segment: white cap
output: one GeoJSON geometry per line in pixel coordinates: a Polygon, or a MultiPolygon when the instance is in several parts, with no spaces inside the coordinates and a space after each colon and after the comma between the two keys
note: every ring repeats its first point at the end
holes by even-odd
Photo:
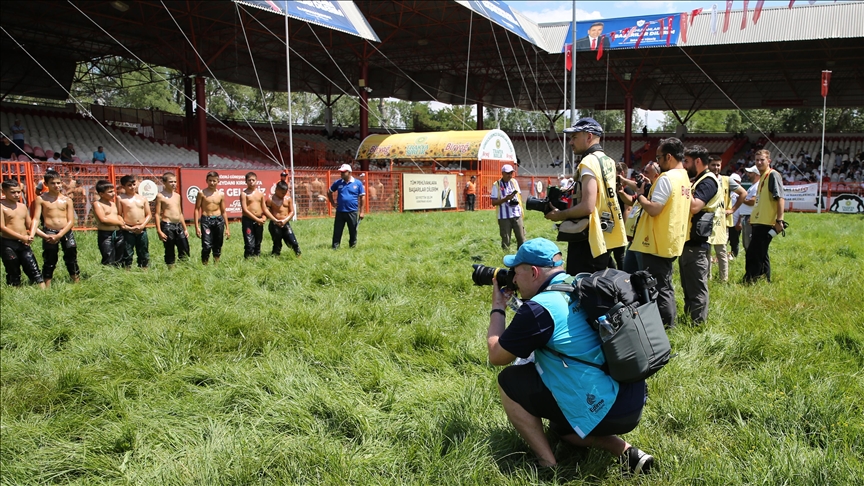
{"type": "Polygon", "coordinates": [[[501,171],[503,173],[510,173],[514,171],[513,167],[509,164],[506,164],[502,166],[501,171]]]}
{"type": "Polygon", "coordinates": [[[730,175],[730,180],[733,180],[740,184],[741,180],[741,176],[736,173],[734,173],[730,175]]]}
{"type": "Polygon", "coordinates": [[[350,165],[348,164],[343,164],[339,167],[338,171],[341,172],[352,172],[352,169],[350,165]]]}
{"type": "Polygon", "coordinates": [[[747,172],[757,174],[759,173],[758,169],[754,166],[751,166],[744,170],[747,172]]]}

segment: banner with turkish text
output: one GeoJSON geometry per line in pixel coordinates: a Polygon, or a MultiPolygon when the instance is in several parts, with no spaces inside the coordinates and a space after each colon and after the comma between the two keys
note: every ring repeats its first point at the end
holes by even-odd
{"type": "Polygon", "coordinates": [[[404,201],[403,210],[420,210],[456,208],[456,176],[452,175],[424,174],[403,174],[404,201]]]}
{"type": "MultiPolygon", "coordinates": [[[[240,194],[246,187],[245,177],[249,170],[218,170],[219,182],[217,189],[225,195],[226,216],[230,219],[239,219],[242,215],[240,194]]],[[[191,221],[194,217],[194,210],[196,198],[199,191],[207,188],[206,175],[211,169],[181,169],[181,181],[185,187],[178,187],[177,192],[182,196],[184,218],[191,221]]],[[[280,170],[258,170],[254,172],[257,177],[257,189],[267,197],[272,196],[275,191],[275,186],[280,180],[280,170]]],[[[290,185],[290,177],[285,181],[290,185]]]]}
{"type": "MultiPolygon", "coordinates": [[[[574,50],[578,52],[591,51],[596,51],[600,49],[617,49],[643,47],[663,47],[677,44],[679,36],[680,14],[669,15],[663,14],[646,16],[621,18],[576,22],[576,40],[574,50]]],[[[566,45],[572,43],[572,30],[568,28],[568,33],[561,48],[564,54],[566,45]]]]}

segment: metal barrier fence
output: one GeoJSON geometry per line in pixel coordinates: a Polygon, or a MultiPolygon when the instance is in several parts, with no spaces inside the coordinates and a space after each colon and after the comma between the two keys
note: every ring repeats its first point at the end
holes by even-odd
{"type": "MultiPolygon", "coordinates": [[[[173,172],[178,178],[178,193],[189,199],[188,187],[184,183],[184,173],[189,174],[189,182],[194,180],[190,171],[201,171],[201,168],[191,169],[174,166],[144,166],[65,163],[57,164],[4,161],[0,165],[0,177],[4,180],[11,178],[18,180],[24,187],[24,202],[30,204],[36,197],[36,187],[48,169],[52,168],[60,173],[65,194],[73,200],[77,230],[95,229],[91,206],[98,198],[95,188],[96,182],[103,179],[113,182],[118,189],[123,175],[134,175],[139,181],[152,180],[161,191],[162,187],[161,175],[166,172],[173,172]]],[[[326,170],[294,170],[296,215],[301,219],[332,216],[335,210],[327,200],[328,188],[341,177],[338,172],[326,170]]],[[[367,194],[365,202],[367,212],[402,212],[402,173],[407,171],[367,171],[362,178],[367,194]]],[[[467,172],[447,171],[456,177],[457,211],[465,210],[465,187],[471,176],[477,176],[476,210],[492,210],[490,195],[491,188],[501,178],[497,168],[483,170],[467,172]]],[[[526,177],[516,175],[523,203],[530,196],[545,198],[548,186],[559,183],[554,177],[538,176],[526,177]]],[[[864,197],[864,183],[823,183],[824,209],[829,209],[833,200],[839,194],[853,194],[864,197]]],[[[278,181],[279,170],[258,171],[259,181],[264,181],[262,189],[269,195],[270,185],[278,181]]],[[[815,204],[805,207],[792,205],[787,211],[802,212],[816,212],[815,204]]],[[[232,199],[239,199],[238,187],[232,190],[232,199]]],[[[248,171],[222,170],[220,174],[237,172],[243,174],[248,171]]],[[[191,213],[184,210],[187,220],[191,220],[191,213]]],[[[155,203],[151,201],[151,211],[155,211],[155,203]]],[[[360,173],[355,171],[355,177],[360,177],[360,173]]],[[[234,201],[234,206],[239,206],[239,201],[234,201]]]]}

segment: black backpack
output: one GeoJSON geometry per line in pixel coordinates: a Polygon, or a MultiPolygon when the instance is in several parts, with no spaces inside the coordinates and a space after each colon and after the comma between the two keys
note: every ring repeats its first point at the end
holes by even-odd
{"type": "Polygon", "coordinates": [[[631,383],[644,380],[663,368],[671,357],[671,345],[666,334],[656,301],[655,280],[648,272],[640,271],[633,274],[613,269],[606,269],[592,274],[578,274],[571,283],[554,284],[547,287],[545,291],[557,291],[570,293],[587,315],[589,324],[600,334],[606,364],[600,365],[564,355],[548,349],[553,354],[571,359],[601,369],[620,383],[631,383]],[[601,326],[600,317],[606,317],[601,326]]]}

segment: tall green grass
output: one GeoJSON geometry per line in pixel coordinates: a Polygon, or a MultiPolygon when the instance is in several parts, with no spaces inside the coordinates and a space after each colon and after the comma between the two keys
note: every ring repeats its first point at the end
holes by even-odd
{"type": "MultiPolygon", "coordinates": [[[[488,265],[500,265],[502,255],[493,212],[374,214],[361,223],[358,248],[330,251],[331,220],[303,220],[294,224],[304,254],[243,260],[239,225],[235,225],[219,266],[201,266],[199,240],[192,238],[193,258],[170,271],[163,265],[161,244],[151,232],[152,269],[126,271],[100,267],[94,232],[77,234],[83,282],[71,285],[60,262],[52,289],[2,287],[0,335],[0,483],[7,484],[626,484],[606,453],[559,446],[560,469],[553,475],[538,474],[532,467],[533,456],[506,419],[497,395],[496,368],[487,365],[485,340],[491,289],[472,286],[469,273],[475,257],[488,265]]],[[[644,483],[729,485],[744,484],[859,484],[864,475],[864,311],[861,301],[864,284],[864,219],[859,216],[791,214],[789,236],[772,243],[773,282],[742,286],[744,256],[731,263],[731,284],[712,281],[709,323],[697,328],[679,326],[670,334],[677,357],[649,382],[650,396],[641,425],[624,438],[657,457],[657,473],[644,483]]],[[[555,237],[550,224],[533,212],[526,220],[529,236],[555,237]]]]}

